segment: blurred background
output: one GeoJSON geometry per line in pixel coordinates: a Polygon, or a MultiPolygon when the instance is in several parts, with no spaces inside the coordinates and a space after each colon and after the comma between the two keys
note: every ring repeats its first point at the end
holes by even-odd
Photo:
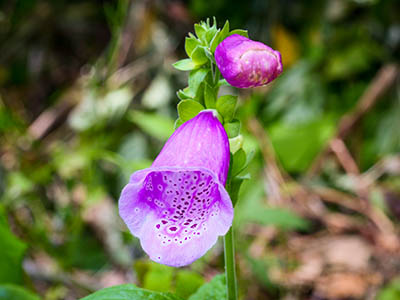
{"type": "Polygon", "coordinates": [[[81,0],[0,0],[0,295],[6,290],[17,299],[34,299],[32,293],[46,300],[77,299],[104,287],[125,283],[133,283],[151,290],[176,292],[185,299],[202,284],[223,271],[223,249],[221,241],[202,258],[186,268],[175,269],[150,262],[118,216],[117,205],[119,193],[133,171],[149,166],[173,130],[177,103],[176,90],[186,86],[187,74],[173,69],[171,64],[184,56],[184,38],[196,22],[215,15],[220,28],[228,18],[232,28],[248,29],[250,37],[268,44],[282,53],[284,72],[276,81],[265,87],[248,90],[228,90],[240,96],[240,114],[246,151],[256,151],[249,169],[251,179],[243,184],[235,214],[235,225],[238,275],[241,299],[400,299],[400,83],[398,63],[400,58],[400,2],[395,0],[272,1],[252,0],[175,1],[171,0],[99,1],[81,0]]]}

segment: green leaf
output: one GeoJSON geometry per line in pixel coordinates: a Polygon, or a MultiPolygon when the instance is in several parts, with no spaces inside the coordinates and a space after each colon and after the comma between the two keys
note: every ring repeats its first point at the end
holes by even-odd
{"type": "Polygon", "coordinates": [[[169,118],[158,114],[152,113],[146,113],[138,111],[131,111],[128,115],[128,120],[134,123],[138,126],[145,132],[151,136],[156,138],[162,141],[167,140],[174,131],[174,122],[169,118]]]}
{"type": "Polygon", "coordinates": [[[211,44],[211,49],[212,53],[214,53],[216,48],[218,45],[220,43],[228,36],[229,32],[229,21],[227,20],[224,25],[224,26],[220,32],[216,35],[215,36],[211,44]]]}
{"type": "Polygon", "coordinates": [[[242,171],[244,166],[246,163],[246,154],[244,150],[243,149],[239,149],[233,156],[231,175],[233,177],[237,175],[242,171]]]}
{"type": "Polygon", "coordinates": [[[103,289],[81,299],[82,300],[180,300],[183,299],[179,297],[170,293],[164,293],[151,291],[144,289],[139,288],[132,284],[125,284],[121,285],[115,286],[103,289]]]}
{"type": "Polygon", "coordinates": [[[195,97],[201,84],[205,79],[210,70],[205,68],[199,68],[201,69],[194,70],[190,72],[188,81],[189,83],[189,94],[193,97],[195,97]]]}
{"type": "Polygon", "coordinates": [[[282,229],[289,230],[297,229],[304,230],[308,229],[309,225],[309,222],[302,218],[298,216],[294,213],[289,210],[282,208],[260,208],[256,210],[251,214],[247,215],[246,221],[258,223],[264,225],[272,225],[278,227],[282,229]]]}
{"type": "Polygon", "coordinates": [[[226,299],[227,296],[226,293],[225,276],[221,274],[216,276],[210,281],[211,282],[205,284],[198,289],[196,293],[191,296],[190,296],[188,300],[217,300],[226,299]]]}
{"type": "Polygon", "coordinates": [[[220,40],[220,42],[228,36],[230,28],[229,21],[227,20],[224,25],[224,26],[221,31],[219,36],[220,40]]]}
{"type": "Polygon", "coordinates": [[[0,285],[0,300],[40,300],[40,298],[36,295],[24,288],[16,285],[11,284],[7,284],[5,285],[0,285]]]}
{"type": "Polygon", "coordinates": [[[233,119],[235,111],[237,101],[237,97],[235,96],[229,95],[226,95],[219,97],[216,104],[217,111],[221,114],[224,120],[224,122],[229,122],[233,119]]]}
{"type": "Polygon", "coordinates": [[[248,32],[249,31],[240,29],[237,29],[233,30],[227,35],[230,36],[234,34],[238,34],[248,38],[249,36],[248,37],[248,32]]]}
{"type": "Polygon", "coordinates": [[[179,118],[184,122],[185,122],[191,119],[196,116],[200,111],[204,110],[204,107],[199,103],[195,101],[191,100],[184,100],[180,102],[179,103],[177,107],[179,116],[179,118]]]}
{"type": "Polygon", "coordinates": [[[187,87],[182,90],[178,90],[177,95],[180,100],[185,100],[193,98],[192,94],[191,96],[190,94],[189,87],[187,87]]]}
{"type": "Polygon", "coordinates": [[[210,43],[210,49],[212,53],[214,53],[216,48],[218,45],[220,40],[219,36],[220,36],[221,31],[218,29],[216,33],[212,39],[210,43]]]}
{"type": "Polygon", "coordinates": [[[201,104],[205,103],[204,102],[204,88],[206,81],[205,81],[203,82],[202,82],[198,88],[196,93],[193,99],[195,101],[201,104]]]}
{"type": "Polygon", "coordinates": [[[0,283],[14,283],[18,284],[23,282],[23,278],[22,261],[27,245],[21,241],[13,234],[9,228],[7,220],[4,209],[1,205],[0,208],[0,265],[0,283]]]}
{"type": "Polygon", "coordinates": [[[212,41],[216,36],[218,33],[218,29],[215,27],[211,27],[213,28],[208,29],[206,33],[206,40],[208,44],[209,45],[210,45],[212,41]]]}
{"type": "Polygon", "coordinates": [[[246,179],[250,179],[250,175],[248,174],[244,175],[246,176],[238,176],[234,177],[230,176],[230,179],[228,184],[228,188],[230,192],[230,197],[234,208],[238,200],[239,195],[239,191],[242,184],[246,179]]]}
{"type": "Polygon", "coordinates": [[[202,42],[206,43],[207,41],[206,36],[207,30],[202,26],[198,24],[195,24],[194,26],[195,32],[197,36],[202,42]]]}
{"type": "Polygon", "coordinates": [[[186,37],[185,42],[185,50],[188,56],[191,57],[194,49],[199,45],[200,45],[200,42],[194,37],[186,37]]]}
{"type": "Polygon", "coordinates": [[[181,126],[184,122],[185,121],[183,121],[179,118],[177,119],[176,120],[174,126],[174,128],[175,130],[181,126]]]}
{"type": "Polygon", "coordinates": [[[208,61],[208,57],[207,57],[205,48],[202,46],[196,46],[192,53],[192,60],[197,67],[201,66],[204,64],[208,61]]]}
{"type": "Polygon", "coordinates": [[[173,67],[179,70],[184,71],[188,71],[193,70],[197,68],[196,64],[189,58],[185,59],[183,59],[178,61],[173,64],[173,67]]]}
{"type": "Polygon", "coordinates": [[[239,135],[240,131],[241,125],[240,121],[235,119],[231,122],[227,123],[224,124],[224,127],[227,133],[228,137],[229,138],[233,138],[239,135]]]}
{"type": "Polygon", "coordinates": [[[214,90],[210,85],[206,83],[205,85],[204,92],[204,101],[206,108],[215,108],[216,106],[216,94],[214,90]]]}
{"type": "Polygon", "coordinates": [[[182,270],[183,271],[179,271],[176,277],[176,291],[175,291],[177,295],[185,299],[186,299],[195,292],[204,283],[204,279],[198,274],[192,271],[182,270]]]}

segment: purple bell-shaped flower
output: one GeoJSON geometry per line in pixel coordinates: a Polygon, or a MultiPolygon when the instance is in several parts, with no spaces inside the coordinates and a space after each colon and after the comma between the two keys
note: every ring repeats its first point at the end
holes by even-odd
{"type": "Polygon", "coordinates": [[[224,187],[226,182],[230,158],[228,137],[223,127],[212,110],[206,110],[201,112],[194,118],[181,125],[168,140],[150,168],[138,171],[132,174],[129,182],[122,191],[119,201],[119,209],[120,215],[133,235],[139,238],[143,249],[153,261],[167,265],[177,267],[188,265],[205,254],[216,242],[218,237],[226,234],[232,224],[233,216],[233,207],[229,196],[224,187]]]}

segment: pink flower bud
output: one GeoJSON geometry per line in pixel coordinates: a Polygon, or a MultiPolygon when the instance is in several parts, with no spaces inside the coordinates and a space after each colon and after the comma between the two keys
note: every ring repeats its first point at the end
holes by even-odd
{"type": "Polygon", "coordinates": [[[275,79],[282,71],[282,64],[280,52],[274,50],[261,42],[253,41],[243,36],[237,34],[233,34],[222,41],[217,47],[215,53],[215,57],[216,63],[222,75],[232,86],[240,88],[247,88],[265,85],[275,79]]]}

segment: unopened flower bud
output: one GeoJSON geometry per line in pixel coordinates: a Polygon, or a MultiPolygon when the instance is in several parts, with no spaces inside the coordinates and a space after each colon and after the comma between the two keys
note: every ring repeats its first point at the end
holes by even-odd
{"type": "Polygon", "coordinates": [[[216,63],[222,75],[228,83],[235,87],[242,88],[247,88],[265,85],[275,79],[282,71],[282,65],[281,56],[279,52],[260,42],[253,41],[243,36],[237,34],[233,34],[222,41],[217,47],[215,51],[215,57],[216,63]]]}

